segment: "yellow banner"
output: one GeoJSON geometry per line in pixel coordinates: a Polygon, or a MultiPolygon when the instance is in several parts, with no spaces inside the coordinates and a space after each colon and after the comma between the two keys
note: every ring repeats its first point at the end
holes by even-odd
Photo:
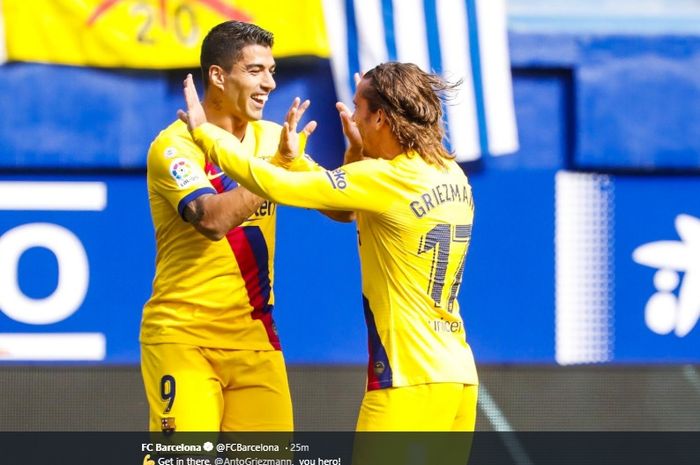
{"type": "Polygon", "coordinates": [[[274,56],[280,57],[303,55],[329,56],[329,49],[322,12],[321,0],[68,0],[1,0],[6,32],[8,60],[28,61],[87,66],[162,69],[199,66],[199,48],[206,33],[215,25],[226,20],[235,19],[255,23],[275,34],[274,56]]]}

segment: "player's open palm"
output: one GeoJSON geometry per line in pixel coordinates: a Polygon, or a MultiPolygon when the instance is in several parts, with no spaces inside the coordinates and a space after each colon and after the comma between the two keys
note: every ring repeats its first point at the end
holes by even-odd
{"type": "Polygon", "coordinates": [[[302,103],[297,96],[294,100],[285,118],[282,131],[280,136],[280,140],[278,150],[282,156],[290,160],[296,158],[300,153],[300,133],[306,138],[312,134],[317,125],[316,121],[309,121],[299,133],[297,133],[297,126],[303,115],[310,105],[310,101],[306,100],[302,103]]]}
{"type": "Polygon", "coordinates": [[[193,81],[192,75],[189,72],[183,84],[183,90],[187,111],[178,110],[177,114],[180,119],[188,125],[188,129],[191,131],[202,124],[207,122],[206,115],[199,99],[197,91],[193,81]]]}
{"type": "Polygon", "coordinates": [[[336,109],[338,110],[341,121],[343,132],[348,140],[350,149],[357,150],[362,150],[362,139],[358,129],[352,118],[352,113],[346,105],[341,102],[336,102],[336,109]]]}
{"type": "MultiPolygon", "coordinates": [[[[338,111],[342,126],[343,132],[348,141],[348,154],[352,154],[351,158],[361,159],[362,155],[362,147],[363,145],[360,133],[353,119],[353,113],[343,102],[336,102],[336,108],[338,111]]],[[[358,86],[362,78],[362,73],[355,73],[354,76],[355,86],[358,86]]],[[[348,163],[350,160],[346,160],[348,163]]]]}

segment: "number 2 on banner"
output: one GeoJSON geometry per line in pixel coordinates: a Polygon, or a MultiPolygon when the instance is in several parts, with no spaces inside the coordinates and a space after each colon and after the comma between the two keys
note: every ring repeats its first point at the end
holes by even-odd
{"type": "MultiPolygon", "coordinates": [[[[433,256],[427,290],[436,307],[443,307],[442,296],[445,284],[450,255],[450,250],[452,242],[461,243],[470,243],[472,225],[454,225],[442,223],[434,226],[428,233],[421,237],[418,250],[418,255],[433,251],[433,256]]],[[[466,249],[465,253],[458,257],[460,261],[456,268],[446,306],[449,312],[452,312],[457,293],[461,284],[466,254],[466,249]]]]}
{"type": "MultiPolygon", "coordinates": [[[[199,36],[199,29],[196,15],[191,6],[183,3],[177,6],[174,12],[174,15],[169,22],[173,25],[175,35],[179,42],[185,45],[193,45],[197,40],[199,36]]],[[[130,10],[133,16],[143,17],[138,29],[137,36],[138,42],[145,44],[153,44],[156,42],[152,35],[152,31],[157,22],[156,16],[161,15],[161,26],[166,27],[165,11],[157,12],[154,6],[146,2],[139,2],[130,10]]]]}

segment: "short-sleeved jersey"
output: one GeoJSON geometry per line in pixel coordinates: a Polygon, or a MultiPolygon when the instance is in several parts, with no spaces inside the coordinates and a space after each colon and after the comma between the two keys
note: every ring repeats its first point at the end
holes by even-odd
{"type": "Polygon", "coordinates": [[[468,344],[457,298],[471,235],[474,211],[472,192],[466,175],[455,162],[449,160],[444,168],[427,163],[415,152],[400,155],[391,160],[369,159],[349,164],[334,171],[291,173],[242,154],[223,131],[208,123],[195,130],[193,136],[205,149],[208,157],[250,190],[279,203],[308,208],[356,211],[362,275],[362,290],[369,345],[368,390],[439,382],[478,383],[473,356],[468,344]]]}
{"type": "MultiPolygon", "coordinates": [[[[201,195],[223,193],[238,185],[215,165],[207,162],[202,151],[193,141],[184,123],[176,121],[160,133],[153,142],[148,153],[147,172],[148,193],[156,240],[156,268],[152,295],[144,308],[140,338],[142,343],[178,343],[215,348],[261,350],[279,349],[280,345],[272,317],[274,303],[273,284],[273,261],[275,246],[276,204],[267,200],[242,225],[231,230],[221,241],[210,241],[182,218],[185,205],[201,195]]],[[[243,142],[236,140],[238,149],[247,156],[264,157],[275,154],[281,127],[269,121],[249,122],[243,142]]]]}

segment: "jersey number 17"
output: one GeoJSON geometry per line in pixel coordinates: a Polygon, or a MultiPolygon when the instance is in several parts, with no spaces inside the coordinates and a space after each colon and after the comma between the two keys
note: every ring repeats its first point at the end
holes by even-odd
{"type": "Polygon", "coordinates": [[[447,308],[448,312],[452,312],[454,303],[461,284],[467,250],[471,236],[472,225],[455,225],[442,223],[434,226],[428,233],[421,237],[418,249],[418,255],[433,251],[433,255],[427,289],[428,293],[437,307],[447,308]],[[456,255],[451,258],[460,260],[454,272],[446,307],[443,304],[443,290],[446,284],[447,272],[450,258],[450,250],[452,243],[467,243],[462,254],[456,255]]]}

